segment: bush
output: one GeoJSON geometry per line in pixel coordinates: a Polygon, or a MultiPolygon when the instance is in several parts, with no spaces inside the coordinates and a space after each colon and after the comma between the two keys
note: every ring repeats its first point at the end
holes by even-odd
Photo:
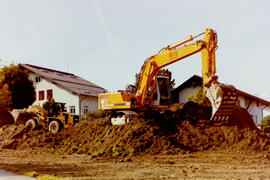
{"type": "Polygon", "coordinates": [[[211,105],[210,101],[207,98],[205,94],[202,89],[199,89],[195,91],[194,94],[190,94],[187,98],[187,101],[191,101],[199,105],[210,107],[211,105]]]}
{"type": "Polygon", "coordinates": [[[109,115],[111,113],[107,111],[95,110],[96,111],[91,111],[87,112],[86,117],[86,119],[93,118],[103,118],[109,115]]]}
{"type": "Polygon", "coordinates": [[[263,126],[262,129],[262,131],[266,133],[270,133],[270,126],[263,126]]]}
{"type": "Polygon", "coordinates": [[[261,124],[261,129],[264,133],[265,132],[269,133],[270,131],[270,115],[267,116],[263,118],[263,121],[262,119],[260,126],[261,124]]]}
{"type": "Polygon", "coordinates": [[[270,126],[270,115],[265,116],[262,120],[261,123],[262,126],[270,126]]]}

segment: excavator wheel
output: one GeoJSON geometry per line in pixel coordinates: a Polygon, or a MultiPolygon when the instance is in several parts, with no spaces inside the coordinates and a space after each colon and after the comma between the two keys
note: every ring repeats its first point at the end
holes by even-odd
{"type": "Polygon", "coordinates": [[[137,114],[136,112],[130,111],[116,111],[118,112],[113,112],[110,118],[112,125],[123,125],[127,123],[133,119],[137,114]]]}

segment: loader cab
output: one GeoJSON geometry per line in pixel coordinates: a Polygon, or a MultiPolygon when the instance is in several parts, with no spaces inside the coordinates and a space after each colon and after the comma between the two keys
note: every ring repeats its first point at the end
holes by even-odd
{"type": "Polygon", "coordinates": [[[60,102],[48,101],[43,105],[43,108],[48,112],[48,116],[52,116],[51,117],[58,115],[61,112],[65,112],[65,103],[60,102]]]}
{"type": "Polygon", "coordinates": [[[169,78],[165,76],[157,76],[156,79],[157,82],[155,83],[157,84],[155,90],[154,94],[153,99],[152,105],[154,106],[163,105],[169,105],[170,103],[171,97],[171,93],[168,85],[169,83],[169,78]]]}

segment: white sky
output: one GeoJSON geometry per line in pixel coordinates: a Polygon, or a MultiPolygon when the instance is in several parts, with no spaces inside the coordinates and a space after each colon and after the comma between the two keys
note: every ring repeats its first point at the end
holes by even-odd
{"type": "MultiPolygon", "coordinates": [[[[135,80],[135,73],[139,72],[144,60],[150,56],[156,54],[161,48],[185,38],[192,34],[195,35],[204,31],[207,27],[215,29],[218,34],[218,48],[216,56],[217,66],[217,72],[220,82],[231,84],[239,89],[255,95],[270,97],[270,71],[269,51],[270,35],[270,1],[264,0],[228,0],[224,1],[210,0],[166,0],[45,0],[0,0],[0,58],[3,63],[27,63],[63,71],[74,73],[109,90],[124,89],[127,83],[133,84],[135,80]]],[[[201,75],[200,53],[167,67],[173,72],[173,76],[176,80],[176,87],[194,74],[201,75]]]]}

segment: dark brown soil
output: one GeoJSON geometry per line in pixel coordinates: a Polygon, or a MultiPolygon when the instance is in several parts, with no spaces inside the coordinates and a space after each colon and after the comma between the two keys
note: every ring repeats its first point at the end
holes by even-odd
{"type": "Polygon", "coordinates": [[[188,121],[182,121],[162,119],[149,119],[137,118],[128,124],[121,126],[112,126],[107,117],[102,119],[93,119],[85,120],[74,126],[67,129],[63,129],[59,134],[52,134],[43,130],[31,130],[27,129],[23,126],[9,125],[2,127],[0,134],[0,149],[32,150],[45,149],[52,152],[56,152],[62,154],[71,154],[76,153],[89,155],[93,158],[99,157],[105,159],[128,160],[134,157],[149,154],[153,155],[158,154],[181,154],[189,152],[195,152],[205,150],[244,150],[265,151],[270,149],[270,139],[263,133],[256,129],[244,128],[240,128],[236,126],[212,126],[205,124],[199,124],[193,125],[188,121]]]}
{"type": "Polygon", "coordinates": [[[240,126],[236,124],[231,124],[224,126],[210,125],[209,120],[194,119],[191,113],[182,120],[176,116],[150,114],[147,118],[142,118],[138,117],[126,125],[120,126],[112,126],[109,121],[109,118],[89,119],[80,122],[73,127],[63,130],[57,134],[50,133],[45,130],[31,130],[26,128],[22,125],[5,125],[0,128],[0,168],[10,168],[17,172],[35,172],[56,175],[54,176],[84,179],[122,179],[136,178],[165,179],[178,178],[183,179],[187,178],[222,179],[226,178],[229,179],[236,178],[245,179],[249,177],[253,179],[258,177],[264,179],[270,177],[269,161],[270,147],[270,140],[265,134],[253,127],[248,125],[240,126]]]}
{"type": "Polygon", "coordinates": [[[6,108],[1,105],[0,106],[0,127],[2,127],[4,125],[9,124],[13,124],[14,122],[14,120],[12,116],[8,110],[6,109],[8,108],[6,108]]]}

